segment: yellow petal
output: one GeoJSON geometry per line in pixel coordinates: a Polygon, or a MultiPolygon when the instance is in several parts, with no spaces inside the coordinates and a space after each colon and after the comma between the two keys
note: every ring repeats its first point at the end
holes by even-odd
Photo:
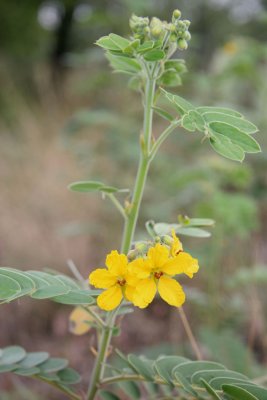
{"type": "Polygon", "coordinates": [[[183,251],[183,247],[182,244],[178,238],[175,233],[175,231],[173,228],[172,232],[173,242],[171,246],[171,251],[170,251],[172,256],[174,257],[179,254],[179,252],[183,251]]]}
{"type": "Polygon", "coordinates": [[[182,272],[184,273],[191,278],[192,278],[194,273],[198,272],[199,267],[198,262],[198,260],[193,258],[190,254],[184,252],[180,252],[176,257],[177,262],[180,264],[183,270],[182,272]]]}
{"type": "Polygon", "coordinates": [[[89,283],[97,288],[105,289],[110,287],[114,285],[117,281],[116,277],[111,274],[107,269],[100,268],[93,271],[89,276],[89,283]]]}
{"type": "Polygon", "coordinates": [[[70,332],[76,335],[82,335],[86,333],[90,330],[91,326],[90,328],[89,322],[92,322],[92,316],[85,310],[81,307],[75,307],[71,313],[69,319],[69,328],[70,332]]]}
{"type": "Polygon", "coordinates": [[[158,286],[158,290],[160,295],[164,301],[165,301],[170,305],[177,307],[179,307],[184,303],[185,299],[185,294],[182,287],[178,282],[171,278],[164,276],[162,276],[159,280],[158,286]]]}
{"type": "Polygon", "coordinates": [[[159,268],[166,263],[169,257],[169,250],[164,246],[158,243],[155,246],[150,248],[148,252],[148,259],[152,262],[153,266],[153,268],[159,268]]]}
{"type": "Polygon", "coordinates": [[[134,286],[127,285],[125,286],[125,290],[124,294],[126,299],[131,302],[133,301],[133,296],[135,292],[135,290],[136,290],[134,286]]]}
{"type": "Polygon", "coordinates": [[[151,262],[149,260],[141,258],[137,258],[137,259],[133,261],[128,264],[128,270],[131,274],[136,276],[137,278],[144,279],[149,277],[151,272],[152,266],[151,262]]]}
{"type": "Polygon", "coordinates": [[[127,259],[126,255],[122,254],[119,254],[118,251],[112,251],[111,253],[107,255],[106,260],[106,265],[111,274],[117,276],[123,277],[126,274],[127,270],[128,259],[127,259]]]}
{"type": "Polygon", "coordinates": [[[116,285],[108,289],[99,295],[97,299],[97,303],[100,308],[107,311],[110,311],[117,307],[120,303],[122,299],[122,291],[120,287],[116,285]]]}
{"type": "Polygon", "coordinates": [[[140,307],[139,303],[140,304],[150,304],[153,300],[155,296],[157,289],[155,281],[151,278],[147,278],[140,281],[140,283],[136,286],[136,290],[133,296],[133,303],[138,306],[140,307]]]}
{"type": "Polygon", "coordinates": [[[184,273],[184,267],[182,263],[180,261],[177,256],[172,258],[171,258],[161,267],[161,271],[171,276],[179,274],[184,273]]]}

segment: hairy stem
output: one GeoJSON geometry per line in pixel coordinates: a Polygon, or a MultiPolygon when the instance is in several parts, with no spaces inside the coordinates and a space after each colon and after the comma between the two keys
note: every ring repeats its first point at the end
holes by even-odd
{"type": "MultiPolygon", "coordinates": [[[[122,253],[127,254],[130,250],[139,213],[140,206],[143,195],[147,175],[150,162],[148,155],[150,151],[152,131],[153,109],[153,103],[155,91],[155,80],[148,77],[145,91],[144,112],[143,137],[141,137],[140,148],[140,158],[138,170],[135,183],[133,195],[129,211],[125,220],[124,230],[121,249],[122,253]]],[[[96,359],[87,394],[87,400],[93,400],[99,387],[100,382],[104,375],[105,363],[108,349],[112,334],[112,329],[115,323],[116,311],[113,313],[108,313],[106,321],[106,328],[102,330],[100,341],[98,348],[98,354],[96,359]]]]}

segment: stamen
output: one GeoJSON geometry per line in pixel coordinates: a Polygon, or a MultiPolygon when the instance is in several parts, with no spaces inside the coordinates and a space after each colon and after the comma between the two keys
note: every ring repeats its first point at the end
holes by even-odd
{"type": "Polygon", "coordinates": [[[124,286],[126,284],[126,280],[124,279],[120,280],[117,280],[117,282],[120,286],[124,286]]]}
{"type": "Polygon", "coordinates": [[[163,274],[163,272],[156,272],[155,271],[154,276],[156,279],[160,279],[160,278],[163,274]]]}

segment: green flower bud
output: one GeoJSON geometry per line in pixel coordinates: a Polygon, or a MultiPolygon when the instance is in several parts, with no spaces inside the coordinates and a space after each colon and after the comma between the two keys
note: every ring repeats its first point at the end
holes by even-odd
{"type": "Polygon", "coordinates": [[[164,235],[162,238],[162,242],[167,245],[169,246],[172,245],[173,241],[173,238],[172,237],[168,235],[164,235]]]}
{"type": "Polygon", "coordinates": [[[143,30],[144,34],[149,34],[150,33],[150,29],[147,25],[143,30]]]}
{"type": "Polygon", "coordinates": [[[169,41],[170,39],[170,42],[176,42],[177,40],[177,34],[175,33],[171,33],[170,37],[169,41]]]}
{"type": "Polygon", "coordinates": [[[156,236],[154,239],[155,243],[160,243],[161,241],[161,240],[160,236],[156,236]]]}
{"type": "Polygon", "coordinates": [[[186,26],[183,21],[179,21],[178,20],[177,27],[180,31],[185,31],[186,30],[186,26]]]}
{"type": "Polygon", "coordinates": [[[181,38],[179,38],[177,42],[178,48],[181,50],[186,50],[188,47],[187,41],[185,39],[181,38]]]}
{"type": "Polygon", "coordinates": [[[185,25],[188,29],[191,23],[189,20],[183,20],[184,25],[185,25]]]}
{"type": "Polygon", "coordinates": [[[173,16],[175,19],[179,19],[181,16],[181,11],[178,9],[177,9],[173,11],[173,16]]]}
{"type": "Polygon", "coordinates": [[[191,39],[191,35],[189,31],[185,31],[183,37],[186,41],[189,41],[191,39]]]}
{"type": "Polygon", "coordinates": [[[169,24],[169,25],[168,29],[171,30],[169,31],[173,33],[176,32],[176,26],[173,24],[169,24]]]}
{"type": "Polygon", "coordinates": [[[129,23],[130,27],[131,28],[133,32],[138,33],[142,33],[139,31],[142,31],[149,23],[149,19],[146,17],[139,17],[134,14],[133,14],[130,19],[129,23]]]}

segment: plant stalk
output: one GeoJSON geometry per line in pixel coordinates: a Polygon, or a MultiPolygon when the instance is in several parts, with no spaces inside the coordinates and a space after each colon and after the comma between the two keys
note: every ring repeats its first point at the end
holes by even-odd
{"type": "MultiPolygon", "coordinates": [[[[136,178],[132,200],[129,211],[125,220],[124,231],[122,241],[121,252],[127,254],[130,250],[134,234],[144,190],[150,162],[149,159],[149,154],[151,145],[153,110],[153,104],[156,84],[155,80],[147,76],[147,82],[145,91],[144,112],[143,135],[140,142],[140,158],[138,170],[136,178]]],[[[116,311],[107,315],[106,324],[106,328],[102,330],[97,358],[96,358],[90,384],[88,390],[86,400],[94,400],[100,383],[104,375],[104,366],[107,355],[107,352],[112,334],[112,329],[114,325],[116,316],[116,311]]]]}

